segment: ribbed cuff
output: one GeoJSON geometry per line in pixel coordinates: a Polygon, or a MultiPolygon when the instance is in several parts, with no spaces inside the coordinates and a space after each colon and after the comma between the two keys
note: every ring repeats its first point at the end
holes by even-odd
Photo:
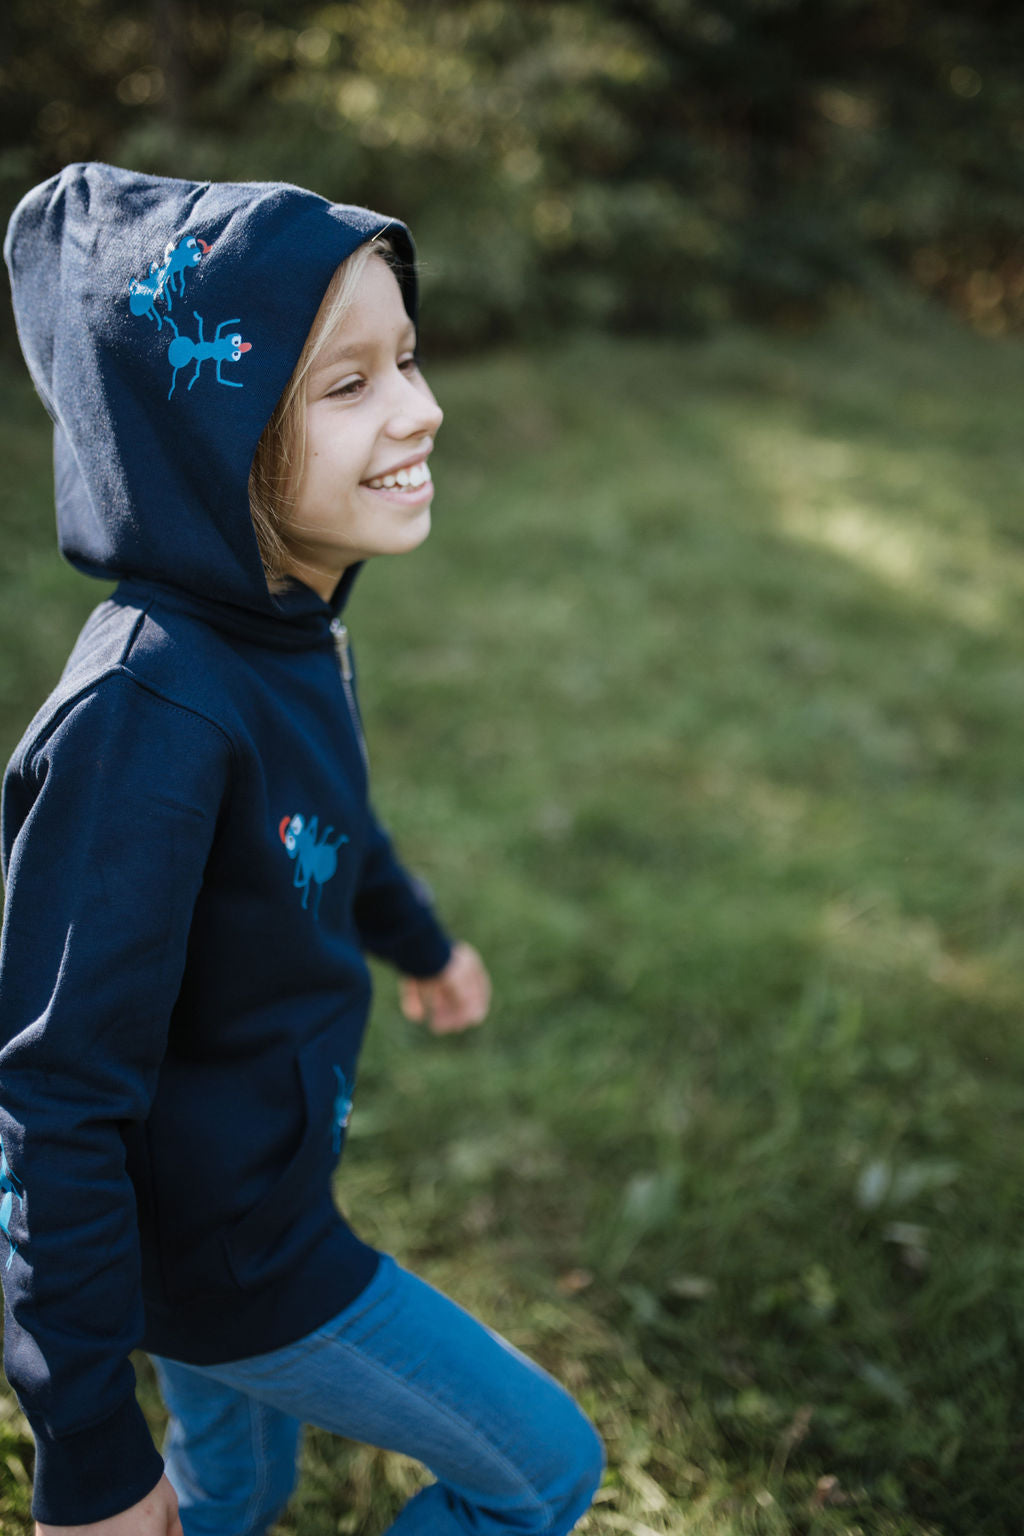
{"type": "Polygon", "coordinates": [[[89,1524],[125,1511],[145,1497],[160,1482],[164,1464],[154,1445],[144,1417],[133,1394],[114,1414],[100,1423],[71,1434],[54,1437],[34,1425],[36,1460],[32,1514],[35,1520],[52,1525],[89,1524]]]}
{"type": "Polygon", "coordinates": [[[424,979],[436,976],[445,968],[452,954],[452,941],[430,911],[426,909],[422,923],[405,936],[395,948],[393,958],[399,969],[408,976],[424,979]]]}

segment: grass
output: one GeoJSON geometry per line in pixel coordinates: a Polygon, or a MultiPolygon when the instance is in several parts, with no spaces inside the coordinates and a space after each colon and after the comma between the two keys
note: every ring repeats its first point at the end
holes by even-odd
{"type": "MultiPolygon", "coordinates": [[[[383,973],[339,1193],[357,1229],[474,1309],[567,1381],[606,1435],[611,1467],[586,1531],[644,1536],[1001,1536],[1024,1528],[1022,1384],[1024,1113],[1024,802],[1017,787],[1024,754],[1024,520],[1020,511],[1022,351],[919,316],[884,331],[849,319],[811,336],[729,333],[689,346],[593,339],[441,367],[430,375],[448,414],[437,454],[435,534],[417,555],[364,571],[350,605],[379,804],[409,860],[434,885],[449,923],[485,952],[497,986],[493,1019],[466,1039],[437,1041],[403,1022],[383,973]]],[[[16,380],[3,386],[7,491],[0,613],[0,728],[8,750],[53,678],[97,589],[60,567],[51,551],[46,433],[42,414],[16,380]]],[[[300,1491],[280,1533],[380,1531],[421,1475],[411,1463],[310,1436],[300,1491]]],[[[25,1530],[28,1443],[15,1412],[0,1421],[0,1532],[25,1530]]]]}

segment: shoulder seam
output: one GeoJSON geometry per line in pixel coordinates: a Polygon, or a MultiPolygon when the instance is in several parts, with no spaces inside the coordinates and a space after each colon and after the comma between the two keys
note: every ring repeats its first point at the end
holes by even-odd
{"type": "Polygon", "coordinates": [[[118,665],[127,667],[130,654],[137,638],[148,615],[150,604],[148,603],[140,607],[135,621],[123,647],[118,665]]]}
{"type": "Polygon", "coordinates": [[[165,706],[201,722],[219,734],[226,743],[233,762],[237,763],[238,754],[235,741],[222,724],[205,713],[168,696],[137,676],[127,665],[119,663],[92,678],[62,703],[61,708],[46,722],[24,754],[23,760],[26,768],[30,768],[34,760],[54,731],[80,701],[95,691],[106,681],[124,679],[165,706]]]}

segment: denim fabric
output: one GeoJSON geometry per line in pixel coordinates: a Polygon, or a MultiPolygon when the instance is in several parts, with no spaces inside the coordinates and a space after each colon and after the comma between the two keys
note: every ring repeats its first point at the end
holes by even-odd
{"type": "Polygon", "coordinates": [[[395,1536],[563,1536],[585,1512],[600,1480],[604,1454],[595,1430],[568,1394],[542,1369],[446,1297],[383,1254],[375,1276],[361,1295],[331,1322],[290,1346],[241,1361],[203,1367],[155,1360],[172,1419],[166,1449],[168,1475],[178,1493],[185,1536],[259,1536],[280,1512],[293,1485],[300,1424],[307,1421],[344,1437],[404,1453],[422,1461],[438,1480],[411,1499],[390,1529],[395,1536]]]}

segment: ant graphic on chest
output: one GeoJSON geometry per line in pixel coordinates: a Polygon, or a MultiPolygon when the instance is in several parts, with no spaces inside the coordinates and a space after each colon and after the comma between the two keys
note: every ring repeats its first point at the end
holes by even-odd
{"type": "Polygon", "coordinates": [[[335,874],[337,867],[337,849],[348,841],[347,835],[339,833],[334,843],[330,841],[334,828],[329,825],[320,836],[316,815],[308,821],[300,814],[283,817],[279,825],[279,836],[289,856],[296,864],[292,886],[302,891],[302,907],[307,910],[310,888],[314,888],[314,918],[318,917],[320,900],[323,884],[335,874]]]}

